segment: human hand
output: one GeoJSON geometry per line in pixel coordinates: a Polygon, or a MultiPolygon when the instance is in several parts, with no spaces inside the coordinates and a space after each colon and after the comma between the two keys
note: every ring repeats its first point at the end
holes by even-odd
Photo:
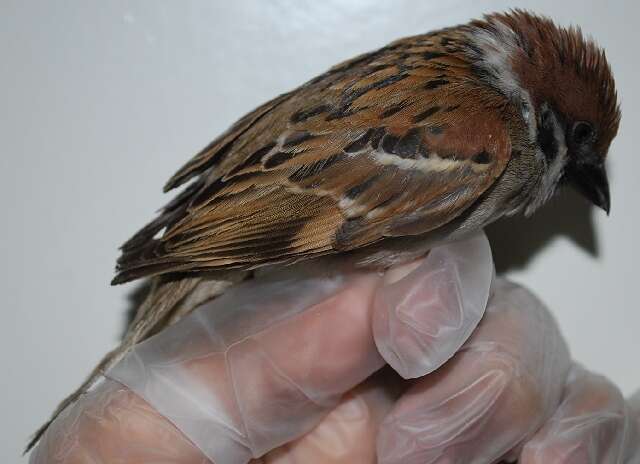
{"type": "MultiPolygon", "coordinates": [[[[527,292],[504,283],[497,284],[487,315],[468,342],[460,349],[482,315],[493,270],[486,238],[477,239],[436,249],[426,260],[378,275],[372,273],[335,276],[314,275],[244,284],[161,334],[138,346],[132,355],[109,374],[113,379],[98,387],[57,420],[33,454],[31,463],[132,462],[243,463],[258,455],[263,463],[354,463],[379,462],[491,462],[508,455],[515,456],[524,446],[523,462],[534,462],[550,450],[542,431],[564,421],[553,414],[556,409],[566,415],[585,410],[585,401],[566,399],[558,410],[570,360],[556,326],[544,308],[527,292]],[[371,376],[387,362],[405,377],[419,377],[436,369],[454,354],[454,358],[434,374],[407,382],[387,368],[371,376]]],[[[604,402],[594,415],[609,414],[616,401],[604,402]]],[[[601,427],[597,423],[591,429],[597,434],[601,427]]]]}
{"type": "Polygon", "coordinates": [[[378,460],[383,463],[471,463],[518,462],[522,464],[581,464],[640,463],[640,409],[632,409],[615,386],[603,377],[589,372],[570,360],[568,351],[555,322],[543,304],[527,290],[505,280],[498,279],[494,284],[486,314],[472,336],[449,362],[433,374],[417,380],[394,405],[383,421],[378,434],[378,460]]]}

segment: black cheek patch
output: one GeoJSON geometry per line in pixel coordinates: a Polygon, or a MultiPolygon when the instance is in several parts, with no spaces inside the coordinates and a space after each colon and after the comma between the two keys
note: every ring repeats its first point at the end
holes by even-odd
{"type": "Polygon", "coordinates": [[[540,147],[547,161],[551,161],[556,158],[559,149],[558,145],[558,141],[556,139],[553,126],[549,124],[540,124],[538,131],[537,140],[540,147]]]}

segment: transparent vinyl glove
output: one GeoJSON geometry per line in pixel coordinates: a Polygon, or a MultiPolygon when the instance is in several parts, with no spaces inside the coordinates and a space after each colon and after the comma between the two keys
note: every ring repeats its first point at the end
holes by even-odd
{"type": "MultiPolygon", "coordinates": [[[[484,234],[468,240],[437,248],[422,260],[386,272],[355,272],[340,274],[304,267],[241,284],[159,334],[140,344],[107,375],[113,382],[88,396],[88,400],[108,405],[97,409],[112,420],[127,423],[136,419],[119,417],[109,405],[108,395],[124,395],[113,381],[125,386],[172,424],[212,462],[226,464],[245,463],[312,430],[339,404],[345,394],[385,365],[385,359],[407,376],[416,376],[436,369],[460,347],[481,318],[488,299],[493,267],[489,245],[484,234]],[[387,326],[373,321],[392,321],[387,326]]],[[[69,456],[80,451],[61,450],[60,437],[68,434],[69,422],[82,422],[79,406],[51,428],[35,455],[69,456]]],[[[68,447],[80,450],[94,445],[78,440],[67,440],[68,447]]],[[[32,462],[64,462],[68,461],[42,461],[35,457],[32,462]]]]}
{"type": "Polygon", "coordinates": [[[566,382],[563,400],[553,415],[524,448],[521,460],[522,464],[541,464],[545,463],[576,464],[590,463],[640,464],[640,411],[635,410],[631,402],[626,402],[621,393],[608,379],[590,372],[576,364],[572,368],[566,382]]]}
{"type": "Polygon", "coordinates": [[[432,375],[419,379],[397,403],[382,424],[378,446],[380,461],[384,463],[425,464],[450,462],[463,463],[491,463],[516,454],[518,450],[537,430],[552,413],[560,402],[565,379],[570,366],[569,352],[551,316],[541,303],[527,291],[503,280],[494,283],[493,293],[485,317],[471,337],[449,363],[432,375]]]}
{"type": "Polygon", "coordinates": [[[564,450],[590,446],[596,459],[615,448],[614,459],[583,462],[621,462],[638,452],[637,417],[607,381],[610,401],[579,401],[584,395],[569,393],[593,390],[588,377],[577,375],[557,326],[543,305],[526,290],[502,280],[495,283],[484,319],[477,325],[487,301],[493,268],[486,238],[480,237],[436,249],[426,259],[385,272],[341,274],[300,270],[294,275],[274,275],[243,285],[137,347],[129,357],[108,374],[112,378],[91,392],[55,422],[31,457],[31,463],[169,463],[334,464],[413,463],[490,463],[519,458],[524,463],[552,462],[546,456],[573,456],[564,450]],[[613,410],[625,413],[629,419],[613,421],[625,438],[618,442],[602,429],[611,423],[600,419],[613,410]],[[567,428],[569,440],[557,441],[559,426],[566,418],[590,416],[589,427],[567,428]]]}

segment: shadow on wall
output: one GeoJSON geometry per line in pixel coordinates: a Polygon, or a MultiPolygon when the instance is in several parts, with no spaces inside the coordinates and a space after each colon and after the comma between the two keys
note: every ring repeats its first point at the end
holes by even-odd
{"type": "Polygon", "coordinates": [[[554,237],[563,236],[570,238],[573,242],[592,256],[599,256],[598,242],[593,221],[593,214],[599,214],[587,201],[572,190],[565,189],[537,212],[530,218],[517,216],[500,220],[485,229],[491,244],[497,273],[501,273],[514,270],[519,270],[527,266],[529,260],[543,249],[554,237]]]}

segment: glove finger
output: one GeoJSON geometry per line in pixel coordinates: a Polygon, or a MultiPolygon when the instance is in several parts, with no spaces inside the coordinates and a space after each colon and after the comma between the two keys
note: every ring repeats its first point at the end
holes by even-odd
{"type": "Polygon", "coordinates": [[[563,383],[556,380],[566,378],[570,363],[567,348],[552,317],[540,302],[529,292],[512,284],[497,280],[484,318],[470,339],[450,361],[434,373],[418,380],[398,402],[382,424],[378,439],[379,463],[425,464],[457,462],[474,463],[491,463],[507,457],[536,431],[560,401],[563,383]]]}
{"type": "Polygon", "coordinates": [[[572,369],[567,381],[563,400],[555,413],[549,420],[524,447],[521,458],[522,464],[539,464],[552,462],[560,464],[615,463],[627,463],[639,451],[640,439],[636,420],[618,388],[607,379],[575,365],[572,369]]]}
{"type": "Polygon", "coordinates": [[[359,383],[385,364],[373,342],[371,318],[372,298],[381,278],[377,273],[329,276],[325,270],[317,276],[305,270],[294,277],[279,275],[238,286],[168,329],[137,346],[127,358],[110,372],[108,376],[128,386],[183,432],[210,460],[231,464],[245,462],[310,431],[337,403],[343,393],[359,383]]]}
{"type": "MultiPolygon", "coordinates": [[[[373,296],[382,279],[378,273],[327,276],[326,270],[315,276],[304,268],[305,274],[292,276],[299,268],[282,275],[270,276],[267,280],[249,282],[239,286],[162,333],[141,344],[109,374],[139,394],[176,425],[214,462],[244,463],[308,432],[336,405],[342,395],[385,364],[376,348],[372,332],[371,312],[373,296]]],[[[457,254],[443,252],[440,259],[429,267],[430,272],[437,266],[447,267],[457,254]]],[[[421,296],[433,300],[442,297],[425,291],[421,296]]],[[[415,285],[424,285],[426,279],[417,279],[415,285]]]]}
{"type": "Polygon", "coordinates": [[[67,408],[46,432],[36,449],[31,454],[29,464],[52,464],[134,462],[179,462],[185,464],[204,464],[210,462],[179,430],[160,415],[146,402],[126,388],[114,381],[106,381],[84,396],[71,408],[67,408]]]}
{"type": "Polygon", "coordinates": [[[388,272],[384,280],[386,284],[377,290],[374,302],[373,325],[376,344],[384,359],[404,378],[420,377],[436,369],[449,359],[465,342],[484,314],[494,270],[489,243],[485,235],[481,234],[470,239],[433,249],[426,259],[413,266],[408,274],[399,279],[396,272],[388,272]]]}
{"type": "Polygon", "coordinates": [[[129,387],[145,399],[189,437],[212,461],[226,464],[244,463],[311,430],[339,401],[341,394],[361,382],[384,364],[375,347],[371,333],[370,310],[372,296],[380,277],[375,273],[344,278],[308,277],[250,282],[225,295],[135,348],[132,353],[108,374],[129,387]]]}
{"type": "Polygon", "coordinates": [[[373,464],[377,463],[376,452],[376,440],[379,424],[390,409],[400,393],[402,379],[390,369],[385,368],[374,375],[345,395],[335,409],[327,416],[310,432],[301,438],[272,451],[262,458],[261,462],[265,464],[301,464],[314,463],[349,464],[373,464]]]}

